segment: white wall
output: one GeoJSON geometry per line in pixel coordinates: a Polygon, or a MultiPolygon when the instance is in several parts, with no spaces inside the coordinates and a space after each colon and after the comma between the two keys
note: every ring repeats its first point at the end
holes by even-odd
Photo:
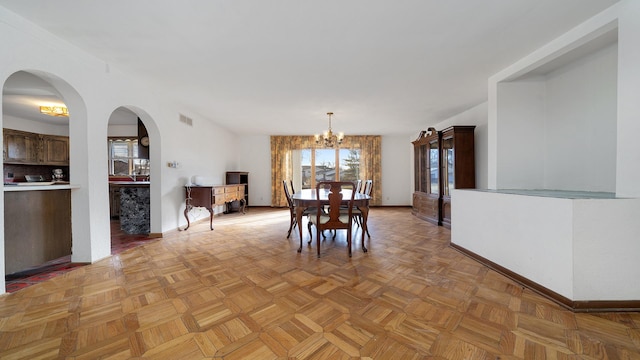
{"type": "Polygon", "coordinates": [[[10,129],[30,132],[50,135],[65,136],[69,136],[69,129],[68,125],[56,125],[43,123],[27,119],[19,118],[7,115],[3,115],[3,127],[10,129]]]}
{"type": "Polygon", "coordinates": [[[640,251],[640,223],[636,220],[640,210],[640,199],[572,199],[495,193],[467,190],[454,190],[452,213],[455,219],[452,223],[452,243],[471,251],[571,300],[577,301],[612,300],[640,300],[640,287],[634,285],[640,276],[640,268],[634,256],[640,251]]]}
{"type": "MultiPolygon", "coordinates": [[[[514,117],[530,118],[535,126],[541,110],[533,105],[527,113],[527,105],[520,107],[515,100],[505,106],[500,97],[516,98],[521,94],[504,92],[513,86],[525,85],[522,76],[616,29],[618,37],[617,46],[606,47],[572,63],[568,68],[555,67],[556,72],[544,74],[544,95],[553,98],[544,100],[545,148],[550,149],[545,161],[555,165],[546,167],[545,183],[555,187],[570,187],[574,190],[609,191],[614,181],[616,198],[572,200],[458,190],[454,192],[452,208],[452,242],[474,252],[575,301],[604,300],[640,300],[640,288],[635,285],[640,274],[640,264],[632,257],[639,252],[640,182],[640,145],[636,138],[640,130],[640,69],[640,2],[623,0],[502,71],[489,79],[488,120],[489,155],[488,160],[489,189],[500,189],[505,184],[517,186],[518,182],[509,180],[517,175],[501,159],[517,149],[504,146],[503,136],[518,135],[516,127],[508,128],[514,117]],[[564,167],[552,157],[555,152],[569,152],[571,175],[581,178],[602,177],[583,184],[583,179],[563,179],[564,167]],[[592,169],[598,164],[589,163],[585,158],[596,159],[603,164],[604,174],[595,174],[592,169]],[[504,132],[505,127],[515,132],[504,132]],[[579,152],[588,154],[584,159],[579,152]],[[617,76],[614,70],[617,61],[617,76]]],[[[531,91],[539,95],[541,87],[537,84],[531,91]]],[[[528,171],[523,167],[517,167],[517,171],[528,171]]]]}
{"type": "Polygon", "coordinates": [[[640,268],[636,255],[640,253],[640,223],[637,218],[640,213],[640,199],[586,199],[574,201],[574,244],[573,248],[574,296],[575,300],[591,300],[595,299],[618,300],[640,299],[640,286],[637,286],[640,275],[640,268]]]}
{"type": "Polygon", "coordinates": [[[107,133],[109,137],[113,137],[122,136],[124,137],[129,136],[137,136],[138,132],[138,128],[137,125],[110,125],[109,124],[107,133]]]}
{"type": "MultiPolygon", "coordinates": [[[[413,169],[413,146],[407,135],[402,135],[394,136],[388,135],[381,138],[381,157],[382,177],[381,181],[382,201],[382,206],[410,206],[412,203],[413,181],[412,175],[413,169]]],[[[417,130],[416,134],[420,133],[417,130]]]]}
{"type": "Polygon", "coordinates": [[[452,194],[452,243],[462,247],[568,298],[573,299],[573,236],[572,201],[568,199],[547,198],[522,195],[500,194],[468,190],[454,190],[452,194]]]}
{"type": "Polygon", "coordinates": [[[528,75],[511,81],[499,82],[497,86],[497,136],[498,148],[497,169],[498,188],[509,189],[546,189],[615,192],[616,110],[617,44],[615,43],[590,54],[579,58],[547,73],[532,76],[528,75]]]}
{"type": "Polygon", "coordinates": [[[488,122],[487,103],[485,102],[434,125],[437,130],[442,130],[448,127],[456,125],[475,125],[474,134],[474,147],[475,159],[476,181],[476,188],[481,189],[486,189],[488,185],[487,169],[488,167],[488,128],[487,130],[488,122]]]}
{"type": "Polygon", "coordinates": [[[616,153],[617,61],[618,44],[613,44],[605,48],[562,67],[554,71],[546,76],[546,102],[544,157],[544,172],[545,176],[544,189],[615,192],[616,153]]]}
{"type": "MultiPolygon", "coordinates": [[[[237,168],[237,155],[232,151],[219,150],[237,148],[238,139],[236,135],[200,116],[184,114],[193,118],[193,128],[179,122],[179,114],[184,111],[161,86],[143,81],[132,74],[125,73],[34,26],[8,11],[1,11],[0,17],[0,81],[3,85],[7,78],[17,71],[24,70],[34,73],[53,85],[60,93],[71,114],[69,121],[71,182],[80,188],[72,190],[73,262],[93,262],[110,255],[110,227],[108,185],[106,181],[108,155],[105,140],[108,135],[108,120],[115,109],[124,106],[140,116],[149,132],[151,141],[151,232],[158,233],[171,231],[187,223],[182,213],[184,206],[184,185],[186,177],[197,174],[208,177],[220,184],[224,183],[224,171],[237,168]],[[170,161],[179,161],[182,167],[173,170],[165,165],[170,161]]],[[[0,235],[0,293],[4,292],[4,231],[0,235]]],[[[0,227],[4,228],[4,219],[0,216],[0,227]]],[[[16,119],[6,119],[8,125],[16,119]]],[[[0,197],[3,204],[4,192],[0,197]]]]}
{"type": "Polygon", "coordinates": [[[497,160],[498,173],[497,178],[497,187],[504,189],[544,189],[544,149],[545,143],[544,98],[544,82],[539,79],[532,78],[525,81],[498,83],[497,88],[498,107],[497,115],[500,120],[496,125],[497,137],[495,141],[498,147],[497,160]]]}
{"type": "Polygon", "coordinates": [[[616,170],[616,194],[621,197],[640,197],[640,145],[638,138],[640,131],[640,103],[639,99],[640,87],[640,1],[634,0],[623,0],[620,4],[622,9],[619,14],[618,61],[619,74],[618,79],[618,100],[616,170]]]}
{"type": "Polygon", "coordinates": [[[241,136],[234,149],[238,154],[238,168],[233,170],[249,172],[249,206],[271,206],[271,158],[270,137],[262,135],[254,135],[250,136],[241,136]]]}

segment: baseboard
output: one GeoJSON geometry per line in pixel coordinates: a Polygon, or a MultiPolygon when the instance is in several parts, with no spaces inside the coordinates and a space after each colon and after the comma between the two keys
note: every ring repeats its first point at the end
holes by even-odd
{"type": "Polygon", "coordinates": [[[493,270],[505,276],[527,288],[545,297],[563,307],[575,312],[635,312],[640,311],[640,300],[585,300],[575,301],[567,298],[537,283],[483,257],[456,244],[450,243],[450,247],[475,260],[493,270]]]}
{"type": "Polygon", "coordinates": [[[149,233],[148,236],[150,238],[161,238],[163,237],[163,233],[149,233]]]}

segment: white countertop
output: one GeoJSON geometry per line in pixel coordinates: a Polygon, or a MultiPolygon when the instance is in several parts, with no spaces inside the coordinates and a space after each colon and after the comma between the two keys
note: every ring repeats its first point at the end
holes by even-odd
{"type": "Polygon", "coordinates": [[[4,191],[7,192],[25,191],[56,190],[61,190],[76,189],[80,188],[80,185],[72,184],[50,184],[48,183],[44,185],[39,184],[37,185],[27,185],[29,186],[21,185],[4,185],[4,191]]]}
{"type": "Polygon", "coordinates": [[[138,186],[150,185],[150,182],[148,181],[109,181],[109,184],[118,185],[140,185],[138,186]]]}

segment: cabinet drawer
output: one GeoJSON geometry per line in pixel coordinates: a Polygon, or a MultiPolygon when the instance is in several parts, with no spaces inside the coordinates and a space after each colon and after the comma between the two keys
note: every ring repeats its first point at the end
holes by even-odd
{"type": "Polygon", "coordinates": [[[215,187],[213,188],[214,192],[214,195],[223,194],[225,189],[221,187],[215,187]]]}
{"type": "Polygon", "coordinates": [[[226,199],[224,194],[219,194],[221,195],[217,195],[213,197],[214,202],[212,202],[216,205],[224,205],[226,199]]]}

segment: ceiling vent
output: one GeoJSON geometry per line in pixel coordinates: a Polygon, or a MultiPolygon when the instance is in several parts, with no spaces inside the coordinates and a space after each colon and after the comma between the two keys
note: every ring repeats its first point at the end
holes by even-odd
{"type": "Polygon", "coordinates": [[[193,126],[193,120],[190,118],[182,114],[179,114],[179,121],[186,124],[190,126],[193,126]]]}

